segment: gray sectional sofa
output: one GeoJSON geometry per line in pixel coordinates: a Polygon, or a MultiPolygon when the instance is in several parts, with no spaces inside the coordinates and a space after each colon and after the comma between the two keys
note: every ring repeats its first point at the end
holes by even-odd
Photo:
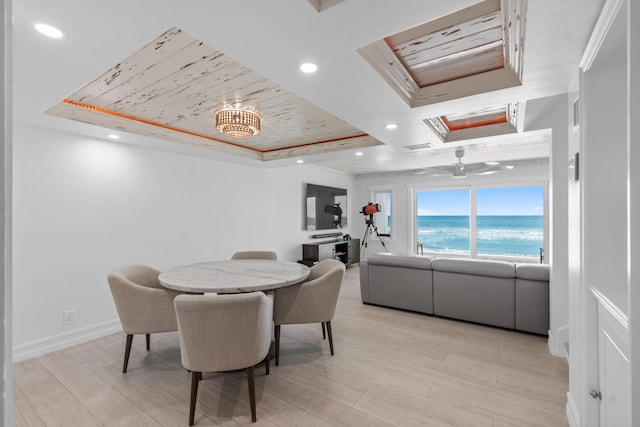
{"type": "Polygon", "coordinates": [[[549,327],[549,266],[542,264],[517,264],[503,261],[468,259],[459,259],[385,253],[371,255],[360,263],[360,280],[362,301],[366,303],[414,311],[439,316],[545,335],[549,327]]]}

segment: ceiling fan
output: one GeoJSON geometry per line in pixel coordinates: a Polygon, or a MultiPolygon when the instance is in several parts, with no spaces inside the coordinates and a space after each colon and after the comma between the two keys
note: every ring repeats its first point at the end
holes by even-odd
{"type": "Polygon", "coordinates": [[[453,166],[440,166],[425,168],[415,173],[418,174],[427,174],[431,176],[448,175],[452,174],[453,178],[465,178],[468,173],[479,175],[486,175],[495,173],[501,170],[513,169],[514,165],[501,165],[500,162],[492,161],[469,164],[465,164],[461,161],[465,153],[464,149],[459,148],[454,152],[459,162],[453,166]]]}

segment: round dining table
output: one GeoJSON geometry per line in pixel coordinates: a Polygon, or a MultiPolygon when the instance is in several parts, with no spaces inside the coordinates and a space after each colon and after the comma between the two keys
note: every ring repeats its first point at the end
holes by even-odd
{"type": "Polygon", "coordinates": [[[202,262],[173,268],[159,274],[159,281],[164,287],[174,290],[193,293],[235,293],[271,290],[295,284],[304,281],[310,274],[310,268],[299,263],[284,261],[240,259],[228,260],[202,262]]]}

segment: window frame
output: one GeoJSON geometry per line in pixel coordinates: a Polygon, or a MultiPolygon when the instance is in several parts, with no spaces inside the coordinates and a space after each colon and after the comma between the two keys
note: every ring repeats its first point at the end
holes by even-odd
{"type": "MultiPolygon", "coordinates": [[[[379,185],[375,186],[368,186],[369,198],[369,202],[375,202],[376,198],[375,199],[376,194],[389,193],[390,201],[389,206],[390,214],[390,232],[388,236],[381,236],[386,241],[394,241],[397,231],[394,212],[395,196],[395,189],[394,185],[379,185]]],[[[376,234],[372,234],[369,238],[373,240],[379,240],[376,234]]]]}
{"type": "Polygon", "coordinates": [[[446,184],[442,185],[430,185],[419,183],[408,185],[409,195],[408,199],[410,216],[409,227],[408,252],[412,254],[419,254],[417,236],[418,227],[417,220],[417,193],[425,191],[440,191],[469,189],[470,217],[470,230],[469,235],[470,243],[469,256],[452,253],[437,254],[449,257],[456,257],[480,259],[489,259],[519,262],[539,262],[539,257],[522,257],[506,255],[477,255],[477,189],[528,187],[538,186],[543,188],[543,263],[548,265],[549,221],[549,182],[540,180],[528,180],[511,183],[492,183],[457,185],[446,184]]]}

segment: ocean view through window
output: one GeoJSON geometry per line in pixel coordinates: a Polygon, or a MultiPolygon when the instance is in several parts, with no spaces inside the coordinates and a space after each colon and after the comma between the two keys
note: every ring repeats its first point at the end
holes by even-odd
{"type": "Polygon", "coordinates": [[[487,188],[456,190],[416,191],[416,203],[417,211],[416,220],[417,242],[422,244],[425,252],[439,254],[453,254],[477,256],[503,256],[507,257],[540,258],[544,247],[544,188],[540,186],[487,188]]]}
{"type": "Polygon", "coordinates": [[[544,195],[543,187],[537,186],[525,187],[491,188],[477,189],[476,195],[477,205],[477,254],[482,255],[501,255],[535,257],[539,257],[541,249],[544,245],[544,217],[543,213],[544,195]]]}
{"type": "Polygon", "coordinates": [[[470,208],[469,189],[456,190],[422,191],[417,193],[416,197],[418,209],[417,222],[417,242],[421,243],[425,252],[446,253],[469,255],[470,251],[470,208]]]}

